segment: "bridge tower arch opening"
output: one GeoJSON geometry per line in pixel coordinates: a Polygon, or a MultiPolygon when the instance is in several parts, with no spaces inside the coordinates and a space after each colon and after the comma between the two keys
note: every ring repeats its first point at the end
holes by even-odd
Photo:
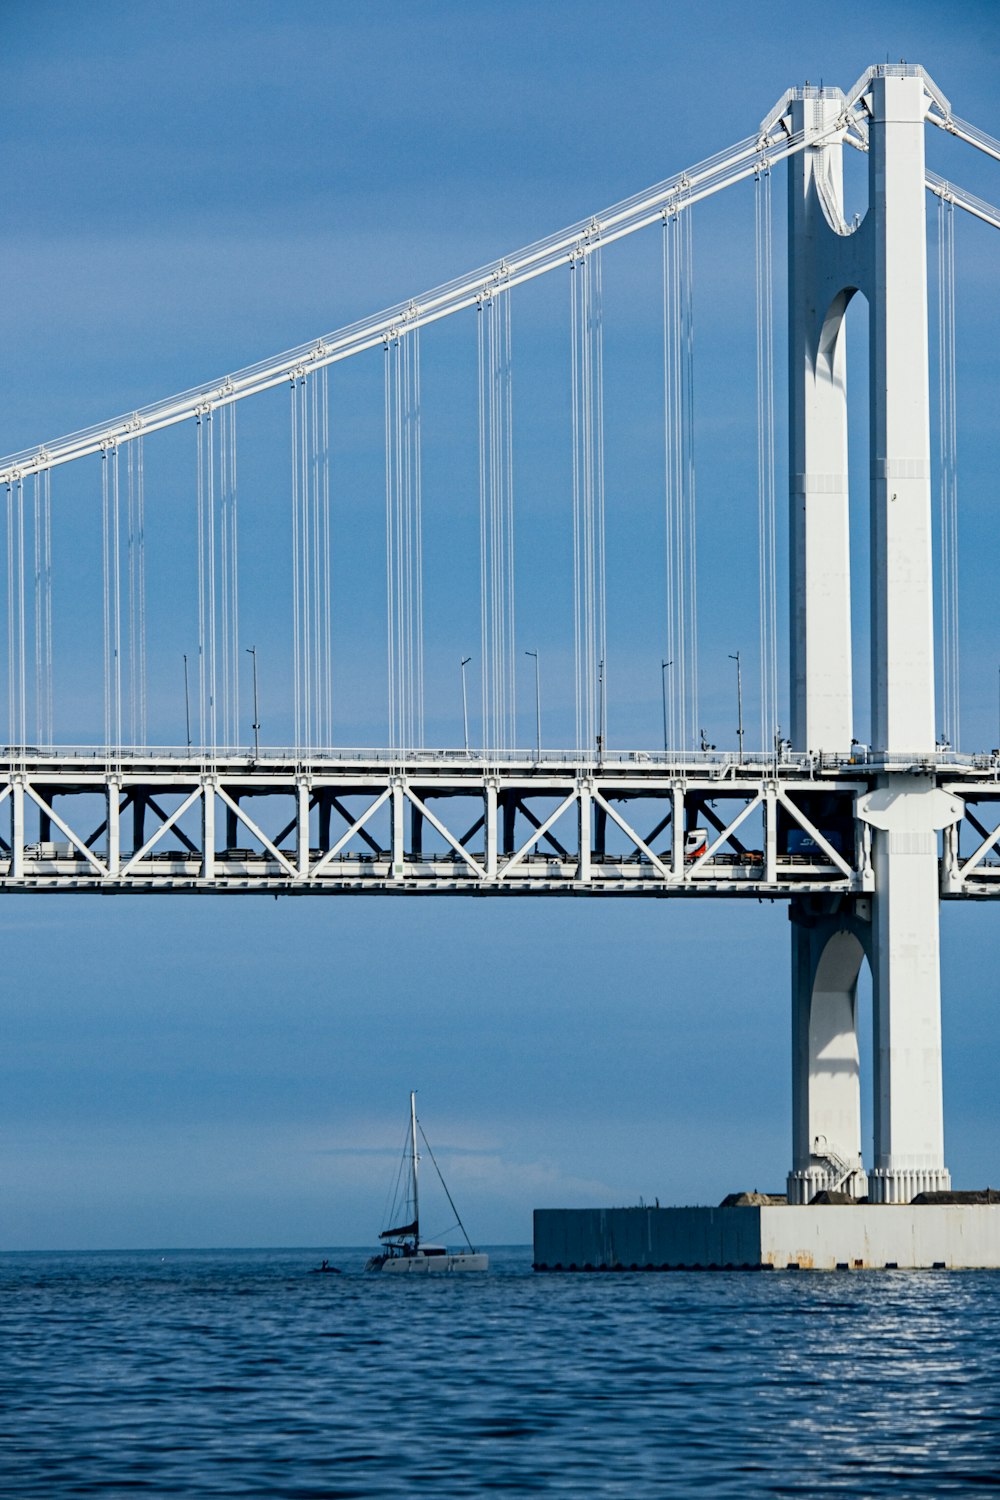
{"type": "Polygon", "coordinates": [[[870,952],[870,924],[866,910],[828,914],[801,900],[789,908],[795,935],[793,950],[792,1073],[793,1165],[786,1184],[790,1203],[808,1203],[821,1190],[843,1191],[858,1199],[868,1195],[868,1181],[863,1162],[862,1123],[862,1079],[858,1027],[858,982],[863,962],[870,952]]]}

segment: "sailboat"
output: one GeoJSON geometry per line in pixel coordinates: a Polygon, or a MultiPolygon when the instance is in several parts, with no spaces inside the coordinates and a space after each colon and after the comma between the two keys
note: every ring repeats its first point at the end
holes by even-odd
{"type": "Polygon", "coordinates": [[[409,1140],[404,1150],[403,1173],[409,1177],[409,1191],[404,1200],[405,1209],[413,1213],[409,1221],[384,1230],[378,1235],[383,1248],[368,1259],[365,1269],[370,1272],[410,1273],[449,1272],[486,1272],[490,1257],[472,1246],[416,1114],[415,1093],[411,1091],[409,1140]],[[468,1250],[455,1252],[422,1240],[420,1232],[418,1183],[419,1154],[417,1140],[418,1128],[467,1245],[468,1250]]]}

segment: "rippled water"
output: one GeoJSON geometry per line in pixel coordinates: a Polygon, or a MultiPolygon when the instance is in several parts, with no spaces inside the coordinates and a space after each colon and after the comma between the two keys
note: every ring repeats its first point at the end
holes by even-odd
{"type": "Polygon", "coordinates": [[[993,1494],[1000,1484],[1000,1277],[989,1273],[705,1274],[533,1275],[528,1250],[495,1250],[487,1277],[387,1278],[362,1275],[363,1251],[330,1252],[343,1276],[310,1276],[311,1251],[0,1256],[0,1491],[5,1497],[156,1496],[364,1497],[523,1494],[738,1497],[776,1495],[931,1496],[993,1494]]]}

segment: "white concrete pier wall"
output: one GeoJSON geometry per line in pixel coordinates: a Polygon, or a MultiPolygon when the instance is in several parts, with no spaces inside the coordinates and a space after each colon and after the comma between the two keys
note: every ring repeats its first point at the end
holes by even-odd
{"type": "Polygon", "coordinates": [[[1000,1269],[1000,1204],[894,1205],[859,1204],[852,1206],[776,1206],[568,1209],[536,1209],[534,1217],[534,1264],[537,1270],[598,1270],[789,1268],[824,1270],[849,1269],[1000,1269]]]}

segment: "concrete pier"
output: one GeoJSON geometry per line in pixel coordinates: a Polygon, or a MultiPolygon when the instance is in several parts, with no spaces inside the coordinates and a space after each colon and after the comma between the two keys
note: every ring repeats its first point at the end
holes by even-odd
{"type": "Polygon", "coordinates": [[[533,1263],[537,1271],[599,1271],[693,1269],[796,1269],[827,1270],[1000,1268],[1000,1204],[945,1204],[769,1205],[765,1206],[577,1209],[535,1209],[533,1263]]]}

